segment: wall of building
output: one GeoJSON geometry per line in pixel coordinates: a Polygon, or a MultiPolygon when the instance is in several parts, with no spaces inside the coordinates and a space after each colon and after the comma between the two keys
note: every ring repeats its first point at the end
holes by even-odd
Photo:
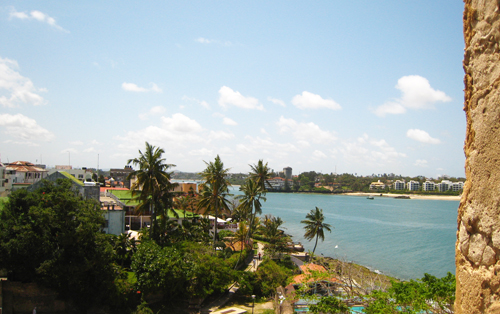
{"type": "Polygon", "coordinates": [[[456,314],[473,313],[500,313],[500,193],[500,140],[500,61],[500,1],[465,0],[464,24],[465,53],[463,62],[465,73],[465,99],[464,108],[467,120],[466,138],[464,148],[466,159],[465,170],[467,179],[464,188],[458,212],[456,252],[456,272],[457,284],[455,310],[456,314]]]}

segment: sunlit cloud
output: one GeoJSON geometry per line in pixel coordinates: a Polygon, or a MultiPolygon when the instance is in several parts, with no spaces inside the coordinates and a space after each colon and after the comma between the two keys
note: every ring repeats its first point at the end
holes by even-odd
{"type": "Polygon", "coordinates": [[[38,142],[47,142],[53,140],[55,136],[53,133],[42,127],[35,120],[20,114],[13,115],[7,114],[0,114],[0,126],[4,127],[5,129],[4,133],[15,138],[24,142],[32,143],[34,145],[38,146],[38,142]]]}
{"type": "Polygon", "coordinates": [[[35,20],[39,22],[45,23],[51,26],[52,27],[64,32],[69,33],[69,31],[63,28],[57,24],[56,20],[45,13],[41,12],[42,11],[33,10],[29,12],[19,12],[12,8],[10,13],[9,16],[11,19],[16,18],[14,19],[29,20],[35,20]]]}
{"type": "Polygon", "coordinates": [[[297,95],[293,97],[292,102],[293,105],[300,109],[319,109],[323,108],[335,110],[340,110],[342,107],[332,99],[324,99],[319,95],[311,93],[307,91],[303,91],[301,95],[297,95]]]}
{"type": "Polygon", "coordinates": [[[395,87],[400,90],[402,94],[400,98],[393,101],[389,101],[376,108],[373,112],[378,116],[383,117],[389,114],[403,114],[409,109],[430,109],[434,108],[434,104],[438,102],[447,102],[451,101],[451,98],[441,91],[433,89],[426,78],[416,75],[407,76],[401,77],[395,87]]]}
{"type": "Polygon", "coordinates": [[[312,122],[306,123],[300,123],[292,119],[286,119],[282,115],[277,123],[280,133],[289,133],[293,135],[297,140],[302,141],[311,141],[315,143],[326,143],[331,142],[336,140],[337,138],[333,132],[322,130],[319,126],[312,122]]]}
{"type": "Polygon", "coordinates": [[[35,88],[33,83],[30,79],[23,76],[17,71],[19,67],[17,61],[0,57],[0,93],[3,89],[7,95],[0,96],[0,102],[3,106],[12,108],[18,106],[19,104],[42,105],[48,103],[43,97],[38,94],[40,92],[46,92],[46,89],[40,88],[35,88]]]}
{"type": "Polygon", "coordinates": [[[220,106],[224,108],[228,108],[229,106],[233,106],[246,109],[253,109],[262,110],[264,109],[263,105],[259,103],[258,99],[251,97],[247,97],[243,96],[240,92],[232,90],[232,89],[226,86],[222,86],[219,91],[219,98],[218,102],[220,106]]]}
{"type": "Polygon", "coordinates": [[[270,97],[268,97],[267,100],[270,101],[275,104],[279,105],[283,107],[287,107],[286,106],[285,102],[279,99],[274,98],[270,97]]]}
{"type": "Polygon", "coordinates": [[[407,132],[407,137],[412,139],[423,143],[434,144],[440,144],[441,142],[438,138],[433,138],[425,131],[417,129],[409,129],[407,132]]]}
{"type": "Polygon", "coordinates": [[[139,87],[139,86],[133,83],[129,83],[125,82],[123,83],[122,84],[122,89],[126,91],[135,92],[155,92],[160,93],[163,91],[154,83],[150,83],[150,88],[139,87]]]}
{"type": "Polygon", "coordinates": [[[139,117],[142,120],[146,120],[151,116],[159,116],[166,112],[166,108],[162,106],[153,106],[148,112],[140,114],[139,117]]]}

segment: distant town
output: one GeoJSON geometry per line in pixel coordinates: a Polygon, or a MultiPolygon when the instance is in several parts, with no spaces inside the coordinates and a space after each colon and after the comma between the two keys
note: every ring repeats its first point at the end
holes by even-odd
{"type": "MultiPolygon", "coordinates": [[[[304,172],[294,176],[292,167],[286,167],[281,171],[272,170],[271,178],[268,182],[268,190],[276,192],[307,192],[330,193],[363,192],[432,194],[441,195],[459,195],[463,189],[465,178],[457,178],[444,175],[438,178],[429,178],[422,176],[412,177],[393,174],[374,174],[367,176],[360,176],[346,173],[340,174],[333,173],[327,174],[319,173],[314,171],[304,172]]],[[[57,172],[64,172],[84,183],[90,184],[94,183],[102,187],[130,188],[131,181],[126,178],[133,170],[131,166],[106,170],[91,168],[74,168],[70,165],[58,165],[53,168],[48,168],[44,165],[21,161],[9,163],[0,163],[0,197],[8,196],[13,191],[27,187],[57,172]]],[[[174,171],[171,176],[173,180],[196,181],[201,180],[200,174],[195,172],[174,171]]],[[[245,173],[231,173],[229,180],[232,185],[242,185],[249,175],[245,173]]]]}

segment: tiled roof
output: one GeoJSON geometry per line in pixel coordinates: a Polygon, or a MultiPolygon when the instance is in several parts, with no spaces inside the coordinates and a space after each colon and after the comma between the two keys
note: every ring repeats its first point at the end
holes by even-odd
{"type": "Polygon", "coordinates": [[[16,162],[5,164],[7,169],[10,170],[16,170],[16,172],[47,172],[47,170],[37,167],[33,164],[29,162],[23,161],[16,161],[16,162]]]}

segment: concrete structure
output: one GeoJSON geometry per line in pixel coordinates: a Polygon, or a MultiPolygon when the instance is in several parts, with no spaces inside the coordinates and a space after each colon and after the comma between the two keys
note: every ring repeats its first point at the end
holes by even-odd
{"type": "Polygon", "coordinates": [[[130,166],[126,166],[122,169],[110,169],[110,177],[114,179],[116,183],[117,182],[121,182],[123,185],[123,187],[130,188],[131,184],[131,180],[127,180],[128,175],[135,170],[130,166]]]}
{"type": "Polygon", "coordinates": [[[370,185],[370,190],[376,190],[385,189],[386,185],[379,180],[376,182],[372,182],[370,185]]]}
{"type": "Polygon", "coordinates": [[[500,140],[500,62],[500,5],[499,1],[485,0],[465,0],[464,25],[465,53],[464,51],[465,89],[466,136],[464,148],[466,158],[465,167],[466,179],[458,212],[457,226],[456,259],[456,291],[455,314],[476,313],[500,313],[500,193],[500,140]]]}
{"type": "MultiPolygon", "coordinates": [[[[68,173],[64,171],[57,171],[46,177],[47,181],[55,182],[59,179],[70,179],[73,184],[73,189],[78,193],[85,199],[91,199],[99,201],[99,186],[89,183],[85,184],[68,173]]],[[[38,182],[33,184],[28,187],[28,191],[33,191],[40,187],[43,182],[38,182]]]]}
{"type": "Polygon", "coordinates": [[[47,177],[47,170],[41,168],[36,166],[32,163],[24,161],[16,161],[16,162],[4,164],[6,168],[7,173],[9,176],[9,183],[14,184],[32,184],[37,182],[47,177]]]}
{"type": "Polygon", "coordinates": [[[77,169],[73,169],[72,166],[56,166],[56,167],[52,169],[48,169],[48,175],[50,175],[56,172],[64,171],[65,172],[71,175],[79,180],[83,182],[92,181],[92,175],[93,175],[92,171],[85,168],[77,169]]]}
{"type": "Polygon", "coordinates": [[[411,180],[411,181],[407,183],[407,189],[410,191],[416,191],[420,190],[420,183],[417,181],[415,181],[411,180]]]}
{"type": "Polygon", "coordinates": [[[105,225],[103,231],[108,234],[121,235],[119,234],[125,233],[125,211],[120,207],[113,204],[108,204],[100,206],[105,220],[105,225]]]}
{"type": "Polygon", "coordinates": [[[422,190],[425,191],[435,191],[436,189],[436,184],[434,182],[430,181],[426,181],[423,183],[422,190]]]}
{"type": "Polygon", "coordinates": [[[449,190],[450,190],[451,186],[452,186],[452,182],[448,180],[442,180],[441,182],[436,185],[437,190],[441,192],[445,192],[449,190]]]}
{"type": "Polygon", "coordinates": [[[405,181],[403,180],[396,180],[393,184],[393,188],[396,190],[404,190],[405,188],[405,181]]]}
{"type": "Polygon", "coordinates": [[[276,190],[283,190],[285,186],[285,179],[280,177],[276,177],[269,180],[268,179],[268,183],[271,185],[271,189],[276,190]]]}
{"type": "Polygon", "coordinates": [[[455,192],[457,192],[463,190],[464,183],[462,182],[453,182],[451,186],[451,190],[455,192]]]}
{"type": "Polygon", "coordinates": [[[290,167],[285,167],[284,169],[283,167],[283,172],[285,176],[286,179],[291,180],[292,180],[292,168],[290,167]]]}

